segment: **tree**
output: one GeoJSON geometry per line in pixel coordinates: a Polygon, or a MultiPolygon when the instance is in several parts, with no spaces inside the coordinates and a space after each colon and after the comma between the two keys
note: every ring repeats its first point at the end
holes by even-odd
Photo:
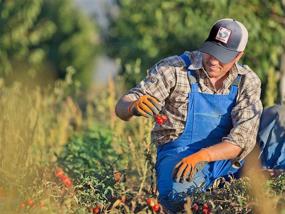
{"type": "MultiPolygon", "coordinates": [[[[284,12],[280,1],[247,0],[236,1],[226,0],[212,1],[210,0],[198,1],[169,0],[159,1],[146,0],[142,2],[127,0],[119,0],[120,13],[112,23],[108,40],[110,46],[109,54],[116,57],[121,58],[123,65],[128,64],[132,65],[141,58],[141,67],[144,71],[160,58],[176,54],[180,54],[185,50],[192,50],[198,48],[206,38],[211,26],[216,20],[227,17],[232,17],[244,23],[249,31],[249,41],[243,63],[249,65],[259,76],[264,84],[267,79],[267,73],[271,68],[276,73],[280,65],[280,56],[284,49],[283,39],[285,35],[285,31],[284,27],[276,17],[284,17],[284,12]]],[[[144,76],[144,72],[139,74],[131,73],[132,69],[128,69],[129,73],[125,76],[129,87],[134,85],[136,81],[144,76]]],[[[121,74],[126,74],[126,69],[121,69],[121,74]]]]}
{"type": "MultiPolygon", "coordinates": [[[[32,57],[33,53],[29,53],[29,46],[34,42],[29,39],[34,37],[30,35],[38,35],[42,28],[43,27],[35,28],[34,23],[38,16],[42,5],[42,0],[20,1],[21,0],[9,1],[5,1],[1,0],[0,3],[0,9],[1,13],[0,20],[0,44],[1,48],[0,55],[0,60],[1,64],[0,71],[1,76],[2,76],[12,70],[12,61],[17,61],[21,59],[28,58],[32,57]]],[[[53,28],[49,23],[48,26],[42,26],[48,29],[53,28]]]]}
{"type": "Polygon", "coordinates": [[[94,60],[94,55],[98,49],[98,45],[99,41],[98,34],[96,34],[95,23],[90,20],[78,11],[71,0],[44,0],[44,2],[41,13],[38,19],[39,21],[49,19],[55,25],[56,29],[52,37],[41,44],[40,47],[47,53],[47,57],[57,69],[60,77],[64,77],[66,72],[66,66],[72,65],[76,71],[75,77],[79,78],[82,83],[89,84],[91,77],[91,67],[94,60]]]}
{"type": "Polygon", "coordinates": [[[1,65],[0,74],[2,77],[12,73],[19,73],[21,69],[32,72],[45,70],[49,67],[48,71],[54,71],[57,77],[64,77],[68,66],[73,66],[76,71],[75,76],[79,78],[84,84],[90,80],[91,66],[94,61],[95,50],[98,44],[98,36],[96,33],[95,24],[88,19],[87,17],[80,13],[71,0],[37,0],[23,1],[19,0],[7,1],[0,1],[0,10],[1,14],[0,19],[0,43],[1,47],[0,58],[1,65]]]}
{"type": "MultiPolygon", "coordinates": [[[[284,49],[281,57],[280,70],[281,74],[280,77],[281,75],[280,82],[280,96],[281,104],[282,102],[285,106],[285,51],[284,49]]],[[[284,25],[282,26],[285,27],[285,19],[284,15],[281,19],[281,21],[279,17],[280,22],[284,25]]],[[[282,0],[283,15],[285,12],[285,0],[282,0]]],[[[285,44],[285,41],[283,37],[283,44],[285,44]]]]}

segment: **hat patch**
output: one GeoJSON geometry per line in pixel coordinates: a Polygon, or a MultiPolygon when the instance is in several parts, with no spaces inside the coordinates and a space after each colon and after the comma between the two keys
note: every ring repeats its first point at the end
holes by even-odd
{"type": "Polygon", "coordinates": [[[223,27],[220,27],[215,39],[222,42],[227,44],[229,38],[231,34],[231,30],[228,29],[223,27]]]}

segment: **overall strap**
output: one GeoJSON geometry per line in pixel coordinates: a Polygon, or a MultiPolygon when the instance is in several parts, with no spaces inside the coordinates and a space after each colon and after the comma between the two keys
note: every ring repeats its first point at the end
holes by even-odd
{"type": "Polygon", "coordinates": [[[191,62],[189,57],[185,52],[181,55],[180,56],[181,59],[184,63],[185,67],[187,71],[188,80],[191,87],[191,91],[193,92],[197,92],[198,90],[197,80],[195,74],[195,72],[187,68],[191,65],[191,62]]]}
{"type": "Polygon", "coordinates": [[[191,64],[191,63],[190,59],[186,53],[185,51],[182,55],[180,55],[181,60],[184,62],[186,70],[187,68],[188,70],[188,68],[191,64]]]}
{"type": "Polygon", "coordinates": [[[198,86],[197,82],[196,75],[195,71],[188,69],[187,73],[189,82],[191,87],[191,91],[194,92],[198,92],[198,86]]]}
{"type": "Polygon", "coordinates": [[[230,97],[233,99],[235,99],[237,95],[240,82],[241,82],[241,76],[239,73],[238,75],[231,85],[230,93],[230,97]]]}
{"type": "Polygon", "coordinates": [[[239,87],[239,85],[241,81],[241,76],[239,73],[238,75],[234,81],[231,86],[235,86],[239,87]]]}

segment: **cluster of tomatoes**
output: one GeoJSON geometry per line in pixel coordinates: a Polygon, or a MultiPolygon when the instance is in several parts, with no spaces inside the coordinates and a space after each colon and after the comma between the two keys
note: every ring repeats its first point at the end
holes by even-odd
{"type": "Polygon", "coordinates": [[[151,207],[152,211],[156,213],[157,212],[159,212],[160,208],[160,204],[158,203],[156,199],[152,198],[147,198],[147,200],[146,201],[148,206],[151,207]]]}
{"type": "Polygon", "coordinates": [[[73,187],[72,186],[73,184],[70,178],[66,175],[65,175],[64,171],[60,168],[57,168],[55,172],[55,176],[59,178],[67,188],[73,187]]]}
{"type": "Polygon", "coordinates": [[[154,118],[157,124],[160,125],[164,124],[168,119],[166,115],[156,114],[158,115],[154,115],[154,118]]]}
{"type": "MultiPolygon", "coordinates": [[[[202,213],[205,214],[211,214],[211,210],[208,204],[206,203],[204,203],[202,207],[202,213]]],[[[196,203],[194,203],[191,208],[193,212],[198,212],[199,208],[199,205],[196,203]]]]}
{"type": "MultiPolygon", "coordinates": [[[[20,204],[20,208],[35,208],[37,205],[32,199],[28,199],[27,201],[23,202],[20,204]]],[[[45,206],[45,205],[43,201],[40,201],[38,205],[39,206],[37,207],[44,208],[45,206]]]]}

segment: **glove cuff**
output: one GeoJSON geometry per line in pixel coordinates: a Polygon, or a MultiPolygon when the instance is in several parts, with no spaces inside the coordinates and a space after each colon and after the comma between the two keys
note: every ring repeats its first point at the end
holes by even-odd
{"type": "Polygon", "coordinates": [[[134,100],[133,103],[132,101],[128,107],[128,113],[133,114],[132,109],[135,102],[134,100]]]}
{"type": "Polygon", "coordinates": [[[208,149],[206,148],[204,148],[199,151],[199,155],[200,155],[202,160],[209,162],[213,161],[213,158],[212,158],[210,153],[208,149]]]}

